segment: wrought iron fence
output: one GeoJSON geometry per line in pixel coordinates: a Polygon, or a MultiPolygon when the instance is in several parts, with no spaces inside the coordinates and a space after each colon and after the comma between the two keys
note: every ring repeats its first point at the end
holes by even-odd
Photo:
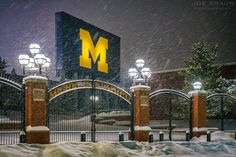
{"type": "Polygon", "coordinates": [[[151,114],[157,116],[155,117],[151,117],[151,128],[154,129],[159,129],[164,131],[168,130],[168,137],[170,141],[174,138],[172,136],[173,132],[185,132],[184,133],[188,130],[190,133],[190,139],[192,136],[192,98],[188,95],[180,91],[172,89],[161,89],[150,93],[150,100],[151,112],[156,112],[151,114]],[[183,129],[180,131],[178,131],[178,129],[183,129]]]}
{"type": "MultiPolygon", "coordinates": [[[[84,132],[82,131],[50,131],[50,142],[53,143],[61,141],[74,141],[81,142],[81,134],[84,133],[85,135],[85,141],[90,142],[92,141],[92,135],[91,131],[84,132]]],[[[124,134],[124,140],[128,140],[128,136],[129,132],[128,130],[123,130],[125,131],[96,131],[95,136],[96,141],[119,141],[119,135],[120,133],[124,134]]]]}
{"type": "Polygon", "coordinates": [[[19,142],[19,135],[22,128],[23,128],[22,124],[23,116],[23,107],[22,103],[23,93],[21,89],[21,85],[18,84],[13,81],[6,78],[0,77],[0,144],[14,144],[19,142]]]}
{"type": "Polygon", "coordinates": [[[86,88],[68,91],[63,93],[50,101],[48,105],[48,127],[50,128],[51,136],[51,141],[56,142],[64,141],[69,139],[79,141],[81,132],[86,132],[87,137],[87,141],[92,141],[109,140],[116,139],[116,133],[120,131],[124,132],[128,132],[130,125],[130,104],[115,94],[95,87],[94,83],[91,88],[86,88]]]}
{"type": "MultiPolygon", "coordinates": [[[[71,90],[62,93],[54,99],[49,101],[48,108],[48,126],[50,129],[50,134],[51,142],[70,141],[81,141],[81,134],[85,133],[86,137],[86,141],[92,141],[111,140],[115,141],[119,140],[119,134],[121,131],[124,135],[124,140],[128,140],[129,135],[131,140],[134,139],[134,123],[133,118],[134,112],[133,95],[131,98],[131,102],[128,102],[117,95],[117,93],[108,90],[95,87],[94,79],[91,88],[71,90]]],[[[171,89],[162,89],[150,93],[151,112],[157,112],[153,107],[157,107],[158,111],[158,127],[155,126],[157,121],[151,121],[152,132],[155,140],[158,139],[160,131],[164,132],[164,140],[184,140],[186,131],[190,131],[190,135],[192,135],[192,98],[184,93],[183,92],[171,89]],[[166,105],[158,108],[159,104],[166,105]]],[[[19,137],[20,131],[25,129],[24,122],[24,93],[23,91],[24,87],[8,79],[0,77],[0,144],[14,144],[19,142],[19,137]]],[[[236,98],[231,95],[220,93],[222,94],[214,94],[207,97],[207,105],[208,127],[219,127],[223,130],[236,130],[236,128],[229,128],[235,125],[236,119],[235,114],[236,108],[236,98]],[[211,120],[215,120],[215,123],[210,124],[211,120]]]]}
{"type": "Polygon", "coordinates": [[[235,127],[236,119],[236,98],[235,96],[223,93],[214,93],[216,94],[209,95],[207,98],[207,126],[210,127],[220,128],[222,131],[227,130],[236,130],[236,125],[235,127]]]}

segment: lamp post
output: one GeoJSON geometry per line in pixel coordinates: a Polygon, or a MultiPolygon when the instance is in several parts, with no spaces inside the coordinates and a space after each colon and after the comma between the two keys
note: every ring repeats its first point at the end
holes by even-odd
{"type": "Polygon", "coordinates": [[[190,135],[192,133],[192,136],[191,135],[189,136],[193,137],[195,136],[198,137],[202,135],[206,134],[207,129],[206,128],[206,120],[207,122],[206,113],[206,100],[207,92],[203,89],[202,88],[202,83],[198,81],[192,84],[194,90],[189,92],[188,94],[189,94],[191,98],[190,101],[191,101],[190,106],[190,119],[192,123],[191,122],[190,129],[190,135]]]}
{"type": "Polygon", "coordinates": [[[25,67],[29,64],[30,60],[29,56],[24,54],[20,54],[22,55],[19,55],[18,59],[20,64],[21,64],[21,65],[23,69],[23,74],[25,74],[25,67]]]}
{"type": "Polygon", "coordinates": [[[40,75],[42,73],[42,69],[41,71],[43,65],[46,63],[46,58],[44,54],[36,54],[34,58],[34,59],[36,63],[39,67],[39,71],[40,75]]]}
{"type": "MultiPolygon", "coordinates": [[[[23,113],[22,119],[23,118],[21,137],[21,142],[25,142],[26,138],[26,143],[34,143],[47,144],[51,142],[49,137],[50,131],[46,125],[47,117],[46,115],[47,111],[47,105],[48,99],[47,95],[48,83],[48,78],[41,76],[28,76],[23,78],[23,84],[22,88],[23,92],[23,105],[22,109],[23,113]],[[32,119],[33,117],[37,117],[38,121],[29,121],[26,119],[32,119]],[[31,94],[25,94],[27,93],[33,93],[31,94]],[[33,128],[37,127],[37,129],[33,128]]],[[[40,53],[40,46],[37,44],[30,44],[29,48],[31,55],[31,57],[25,54],[19,55],[18,59],[20,64],[23,68],[23,74],[25,74],[25,68],[30,71],[32,71],[36,74],[35,72],[39,70],[39,74],[42,74],[42,69],[47,71],[47,69],[51,62],[49,58],[45,57],[45,55],[40,53]]]]}
{"type": "Polygon", "coordinates": [[[34,56],[39,53],[40,49],[40,46],[37,44],[31,44],[29,48],[32,55],[34,56]]]}
{"type": "Polygon", "coordinates": [[[48,69],[51,63],[51,60],[50,59],[46,57],[46,61],[45,64],[41,67],[44,68],[45,68],[45,74],[47,78],[47,75],[48,69]]]}
{"type": "Polygon", "coordinates": [[[149,78],[151,77],[151,71],[149,68],[145,67],[144,66],[145,63],[143,59],[139,59],[137,60],[136,61],[136,68],[130,68],[128,72],[129,76],[132,80],[133,82],[132,87],[130,87],[131,93],[132,91],[131,108],[131,113],[130,138],[131,140],[142,141],[148,141],[149,137],[149,131],[150,133],[151,129],[149,126],[149,120],[150,122],[149,115],[149,96],[150,88],[151,87],[147,86],[149,78]]]}
{"type": "Polygon", "coordinates": [[[151,71],[148,67],[144,67],[145,62],[144,61],[143,59],[137,59],[136,62],[136,68],[130,68],[128,72],[129,73],[129,77],[132,79],[133,83],[134,86],[136,83],[141,84],[143,83],[148,84],[148,81],[151,76],[151,71]]]}
{"type": "Polygon", "coordinates": [[[202,87],[202,83],[198,81],[196,82],[194,82],[193,85],[194,90],[199,91],[202,87]]]}
{"type": "Polygon", "coordinates": [[[45,69],[47,75],[47,70],[50,65],[51,61],[49,58],[45,57],[45,55],[39,53],[40,49],[40,46],[37,44],[31,44],[29,47],[32,57],[31,59],[28,55],[24,54],[19,55],[18,59],[19,61],[19,62],[23,68],[23,74],[25,74],[25,68],[26,68],[31,71],[34,71],[39,70],[39,74],[42,74],[42,68],[45,69]]]}

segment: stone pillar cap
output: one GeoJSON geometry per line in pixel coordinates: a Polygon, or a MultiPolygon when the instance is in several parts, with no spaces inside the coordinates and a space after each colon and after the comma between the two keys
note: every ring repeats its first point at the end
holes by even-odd
{"type": "Polygon", "coordinates": [[[29,75],[31,76],[24,77],[23,79],[23,83],[24,85],[26,81],[29,80],[38,80],[47,81],[48,79],[48,78],[41,76],[33,75],[29,75]]]}
{"type": "Polygon", "coordinates": [[[151,90],[150,86],[144,85],[134,85],[136,86],[131,86],[130,89],[132,91],[139,89],[144,89],[150,91],[151,90]]]}
{"type": "Polygon", "coordinates": [[[195,132],[208,131],[208,128],[204,127],[198,128],[199,127],[194,127],[193,130],[195,132]]]}
{"type": "Polygon", "coordinates": [[[27,126],[26,131],[29,132],[29,131],[34,132],[47,131],[49,131],[49,128],[45,126],[27,126]]]}
{"type": "Polygon", "coordinates": [[[134,129],[136,131],[151,131],[152,130],[150,126],[135,126],[134,129]]]}
{"type": "Polygon", "coordinates": [[[196,95],[207,95],[207,92],[204,90],[193,90],[195,91],[191,91],[187,94],[191,96],[196,95]]]}

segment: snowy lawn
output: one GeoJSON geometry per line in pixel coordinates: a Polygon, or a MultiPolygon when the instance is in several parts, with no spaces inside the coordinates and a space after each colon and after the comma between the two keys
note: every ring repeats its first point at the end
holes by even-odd
{"type": "Polygon", "coordinates": [[[209,157],[207,156],[216,157],[235,157],[236,153],[236,141],[232,138],[224,134],[224,132],[219,131],[212,133],[212,142],[205,142],[205,135],[199,138],[195,138],[190,142],[174,142],[168,141],[151,143],[143,142],[130,142],[132,141],[121,142],[103,141],[95,143],[89,142],[82,143],[80,142],[65,142],[50,144],[49,145],[31,144],[4,145],[0,146],[0,157],[18,157],[22,156],[27,157],[74,157],[78,156],[111,157],[124,157],[122,156],[133,157],[160,156],[164,157],[169,156],[178,156],[185,157],[189,156],[204,157],[209,157]]]}

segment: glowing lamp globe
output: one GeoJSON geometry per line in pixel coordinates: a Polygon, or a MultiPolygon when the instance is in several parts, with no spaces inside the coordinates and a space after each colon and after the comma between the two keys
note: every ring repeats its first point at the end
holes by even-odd
{"type": "Polygon", "coordinates": [[[30,60],[29,56],[24,54],[20,54],[22,55],[19,55],[18,59],[20,64],[23,66],[29,65],[28,64],[30,60]]]}
{"type": "Polygon", "coordinates": [[[43,67],[48,68],[50,66],[51,60],[50,59],[46,57],[46,61],[44,65],[43,66],[43,67]]]}
{"type": "Polygon", "coordinates": [[[34,68],[34,59],[33,58],[29,58],[29,62],[27,66],[25,67],[30,68],[34,68]]]}
{"type": "Polygon", "coordinates": [[[90,100],[98,101],[99,99],[99,97],[97,96],[90,96],[90,100]]]}
{"type": "Polygon", "coordinates": [[[142,67],[143,69],[144,63],[145,63],[143,59],[137,59],[136,62],[136,67],[141,69],[142,67]]]}
{"type": "Polygon", "coordinates": [[[141,73],[144,77],[149,78],[151,77],[151,70],[148,68],[143,68],[141,71],[141,73]]]}
{"type": "Polygon", "coordinates": [[[138,74],[139,76],[137,69],[135,68],[130,68],[128,72],[130,78],[134,79],[138,78],[138,74]]]}
{"type": "Polygon", "coordinates": [[[200,90],[202,86],[202,83],[198,81],[196,82],[195,83],[194,81],[193,86],[195,90],[200,90]]]}
{"type": "Polygon", "coordinates": [[[46,62],[47,59],[46,59],[45,55],[41,54],[36,54],[34,58],[37,65],[38,63],[39,66],[43,66],[46,62]]]}
{"type": "Polygon", "coordinates": [[[40,47],[38,44],[30,44],[29,48],[32,55],[34,56],[39,53],[40,47]]]}

